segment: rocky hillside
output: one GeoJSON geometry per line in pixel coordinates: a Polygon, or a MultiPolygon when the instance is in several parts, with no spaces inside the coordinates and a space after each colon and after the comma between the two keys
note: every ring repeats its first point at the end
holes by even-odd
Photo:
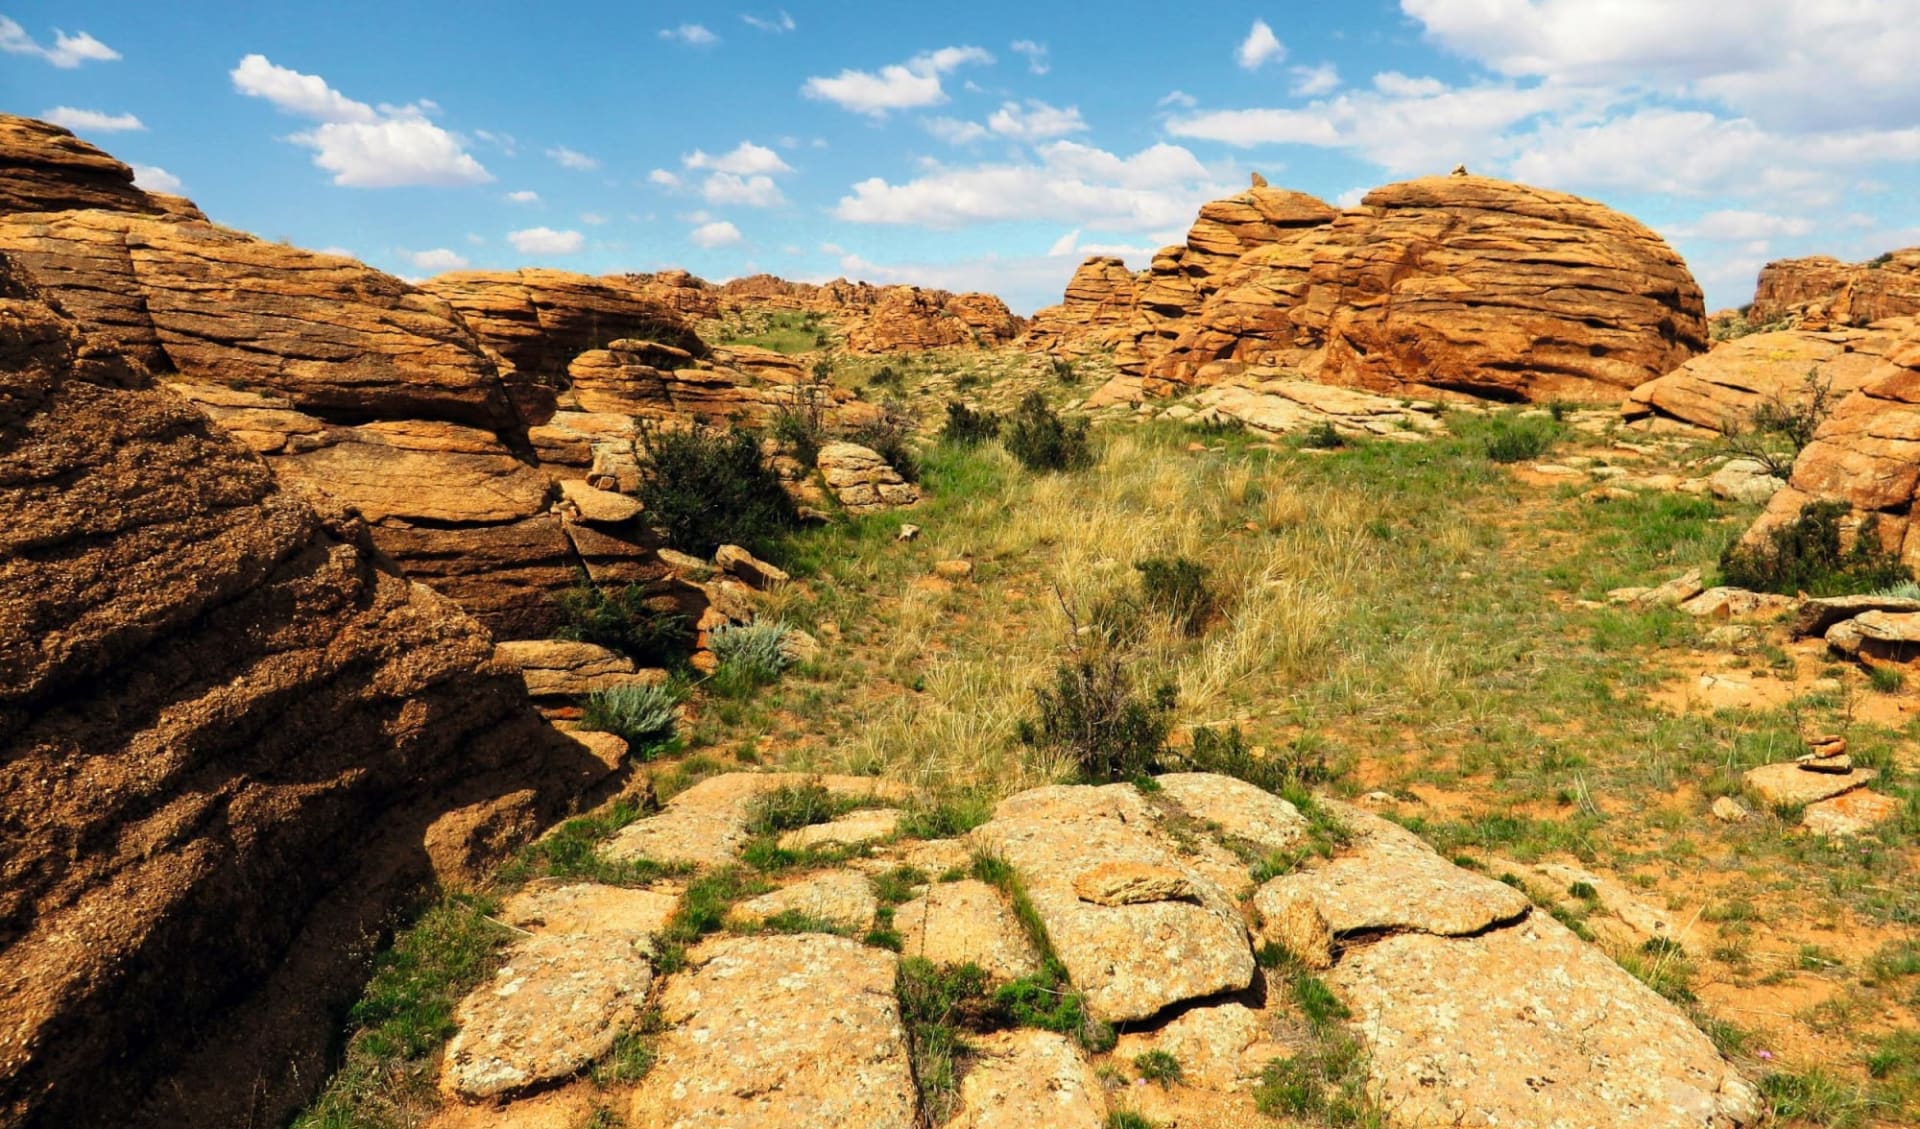
{"type": "Polygon", "coordinates": [[[42,298],[18,260],[0,258],[0,789],[6,794],[0,868],[0,1121],[19,1126],[274,1123],[323,1070],[334,1017],[359,987],[367,944],[423,879],[470,874],[540,827],[611,769],[535,716],[514,673],[491,665],[492,639],[453,604],[380,564],[365,523],[281,488],[263,459],[101,337],[89,337],[42,298]]]}
{"type": "Polygon", "coordinates": [[[1090,260],[1076,275],[1065,304],[1037,314],[1027,345],[1049,351],[1110,347],[1125,378],[1100,396],[1106,402],[1240,380],[1249,369],[1267,369],[1255,380],[1291,373],[1321,382],[1392,394],[1450,391],[1501,400],[1608,399],[1666,372],[1707,347],[1702,295],[1684,264],[1656,234],[1626,216],[1579,197],[1463,174],[1377,188],[1355,208],[1339,213],[1316,200],[1256,184],[1245,194],[1206,206],[1183,247],[1167,248],[1133,284],[1131,301],[1110,260],[1090,260]]]}
{"type": "Polygon", "coordinates": [[[1787,321],[1808,328],[1864,326],[1886,318],[1920,315],[1920,248],[1908,248],[1887,253],[1866,262],[1850,264],[1825,256],[1769,262],[1761,271],[1754,301],[1744,314],[1748,323],[1758,326],[1787,321]]]}

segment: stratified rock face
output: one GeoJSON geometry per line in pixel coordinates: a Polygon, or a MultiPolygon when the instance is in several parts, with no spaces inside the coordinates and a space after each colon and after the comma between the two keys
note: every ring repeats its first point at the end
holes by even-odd
{"type": "Polygon", "coordinates": [[[423,282],[422,289],[443,299],[464,318],[483,342],[511,362],[520,378],[562,387],[569,364],[586,350],[603,348],[620,339],[652,341],[681,350],[688,356],[706,356],[706,346],[675,310],[622,281],[547,269],[529,268],[516,271],[448,273],[423,282]]]}
{"type": "Polygon", "coordinates": [[[720,293],[718,288],[685,270],[675,269],[647,274],[630,274],[623,276],[623,281],[636,290],[644,297],[674,310],[686,318],[694,320],[715,317],[720,310],[720,293]]]}
{"type": "Polygon", "coordinates": [[[1036,311],[1022,343],[1031,350],[1057,354],[1084,354],[1114,343],[1138,312],[1139,296],[1136,277],[1120,258],[1095,255],[1083,261],[1069,281],[1061,304],[1036,311]]]}
{"type": "Polygon", "coordinates": [[[1904,333],[1912,331],[1911,321],[1891,321],[1869,329],[1790,330],[1752,334],[1717,344],[1711,350],[1632,390],[1621,407],[1627,420],[1656,416],[1721,431],[1750,427],[1756,409],[1766,406],[1804,405],[1817,389],[1824,388],[1836,399],[1854,391],[1875,374],[1904,333]]]}
{"type": "Polygon", "coordinates": [[[1915,535],[1911,512],[1920,484],[1920,323],[1915,323],[1889,348],[1884,362],[1852,393],[1840,401],[1795,462],[1788,486],[1772,496],[1767,509],[1743,538],[1745,544],[1758,544],[1770,530],[1797,517],[1807,502],[1837,499],[1852,508],[1854,523],[1873,517],[1882,546],[1898,553],[1910,567],[1920,566],[1920,536],[1915,535]]]}
{"type": "Polygon", "coordinates": [[[1025,325],[996,296],[980,293],[954,294],[941,290],[902,285],[884,286],[838,279],[824,284],[798,283],[763,274],[729,281],[717,288],[722,308],[762,308],[817,312],[831,316],[843,335],[844,348],[854,353],[879,354],[976,345],[987,347],[1013,340],[1025,325]]]}
{"type": "Polygon", "coordinates": [[[1439,388],[1501,399],[1609,399],[1673,369],[1707,347],[1703,296],[1681,259],[1654,232],[1616,211],[1575,196],[1478,176],[1424,178],[1377,189],[1337,221],[1314,258],[1307,298],[1292,316],[1304,335],[1325,348],[1316,376],[1324,382],[1391,392],[1439,388]]]}
{"type": "Polygon", "coordinates": [[[131,168],[77,137],[65,128],[32,119],[0,114],[0,213],[98,208],[159,214],[176,210],[136,187],[131,168]]]}
{"type": "Polygon", "coordinates": [[[12,1125],[276,1124],[324,1073],[335,1014],[357,990],[363,945],[429,871],[429,828],[451,855],[487,856],[451,840],[539,823],[607,770],[539,721],[514,675],[492,665],[488,635],[450,602],[375,564],[357,521],[322,517],[251,452],[100,339],[88,342],[37,298],[17,266],[0,255],[0,658],[0,994],[0,1120],[12,1125]]]}
{"type": "Polygon", "coordinates": [[[1299,364],[1317,341],[1295,324],[1292,314],[1306,298],[1317,252],[1327,242],[1332,228],[1322,226],[1288,231],[1280,241],[1249,250],[1218,278],[1215,289],[1192,316],[1183,320],[1171,347],[1147,368],[1153,387],[1217,383],[1249,364],[1299,364]],[[1217,372],[1219,362],[1232,366],[1217,372]]]}
{"type": "Polygon", "coordinates": [[[1746,316],[1749,322],[1757,324],[1789,320],[1806,327],[1865,325],[1887,318],[1920,315],[1920,247],[1891,252],[1864,263],[1850,264],[1825,256],[1769,262],[1759,275],[1755,299],[1746,316]]]}

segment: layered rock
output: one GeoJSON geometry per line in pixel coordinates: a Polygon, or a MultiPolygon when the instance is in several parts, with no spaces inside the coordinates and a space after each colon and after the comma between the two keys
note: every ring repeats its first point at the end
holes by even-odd
{"type": "Polygon", "coordinates": [[[1911,332],[1912,322],[1898,319],[1870,328],[1803,329],[1757,333],[1718,343],[1711,350],[1632,390],[1622,405],[1622,415],[1631,422],[1654,416],[1719,431],[1750,429],[1757,408],[1803,407],[1818,389],[1837,399],[1857,389],[1877,370],[1904,332],[1911,332]]]}
{"type": "Polygon", "coordinates": [[[1908,248],[1887,253],[1867,262],[1850,264],[1825,256],[1770,262],[1760,272],[1754,302],[1745,314],[1750,325],[1787,321],[1808,328],[1835,326],[1863,326],[1887,318],[1920,315],[1920,248],[1908,248]]]}
{"type": "Polygon", "coordinates": [[[1137,276],[1116,256],[1092,256],[1083,261],[1069,280],[1062,303],[1036,311],[1021,342],[1031,350],[1058,355],[1080,355],[1116,344],[1139,310],[1139,288],[1137,276]]]}
{"type": "Polygon", "coordinates": [[[95,208],[163,215],[181,208],[172,198],[156,197],[135,186],[133,169],[62,128],[47,122],[0,114],[0,213],[54,211],[95,208]]]}
{"type": "Polygon", "coordinates": [[[684,270],[674,269],[648,274],[626,274],[622,280],[646,298],[672,309],[686,318],[696,320],[717,316],[720,310],[720,294],[716,286],[684,270]]]}
{"type": "Polygon", "coordinates": [[[451,603],[376,562],[363,523],[337,512],[327,517],[278,482],[261,459],[102,340],[88,341],[37,299],[16,263],[0,262],[0,654],[0,970],[0,1119],[14,1125],[278,1123],[323,1074],[336,1016],[364,976],[364,945],[440,859],[494,858],[607,770],[538,720],[513,674],[492,665],[487,633],[451,603]]]}
{"type": "Polygon", "coordinates": [[[884,286],[838,279],[822,284],[800,283],[762,274],[729,281],[717,287],[723,309],[767,309],[816,312],[830,316],[842,333],[844,347],[853,353],[880,354],[962,346],[991,346],[1013,340],[1025,326],[997,296],[976,292],[957,295],[941,290],[902,285],[884,286]]]}

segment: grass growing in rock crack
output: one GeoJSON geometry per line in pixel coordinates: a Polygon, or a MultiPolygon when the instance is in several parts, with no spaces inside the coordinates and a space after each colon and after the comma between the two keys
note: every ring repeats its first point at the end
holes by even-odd
{"type": "Polygon", "coordinates": [[[603,857],[597,849],[608,838],[646,813],[631,798],[621,797],[592,814],[570,818],[544,836],[520,850],[494,874],[495,889],[505,891],[540,877],[594,882],[616,886],[638,886],[690,872],[687,866],[662,864],[644,859],[615,861],[603,857]]]}

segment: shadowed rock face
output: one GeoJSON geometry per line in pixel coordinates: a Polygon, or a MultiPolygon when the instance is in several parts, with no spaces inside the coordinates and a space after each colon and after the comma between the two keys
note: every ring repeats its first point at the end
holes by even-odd
{"type": "Polygon", "coordinates": [[[1868,262],[1850,264],[1825,256],[1769,262],[1759,274],[1754,303],[1747,312],[1747,321],[1757,324],[1790,320],[1812,329],[1830,325],[1865,325],[1887,318],[1920,315],[1920,248],[1909,248],[1891,252],[1868,262]]]}
{"type": "Polygon", "coordinates": [[[129,167],[58,126],[32,119],[0,114],[0,213],[22,211],[54,211],[91,208],[158,214],[178,211],[184,202],[144,192],[133,184],[134,174],[129,167]]]}
{"type": "Polygon", "coordinates": [[[515,675],[493,666],[487,632],[450,602],[375,563],[364,525],[281,488],[261,459],[102,340],[88,340],[40,298],[18,265],[0,254],[0,795],[0,995],[0,1120],[12,1125],[275,1124],[324,1074],[326,1044],[365,971],[363,956],[382,923],[436,869],[495,857],[604,775],[606,768],[538,721],[515,675]]]}

